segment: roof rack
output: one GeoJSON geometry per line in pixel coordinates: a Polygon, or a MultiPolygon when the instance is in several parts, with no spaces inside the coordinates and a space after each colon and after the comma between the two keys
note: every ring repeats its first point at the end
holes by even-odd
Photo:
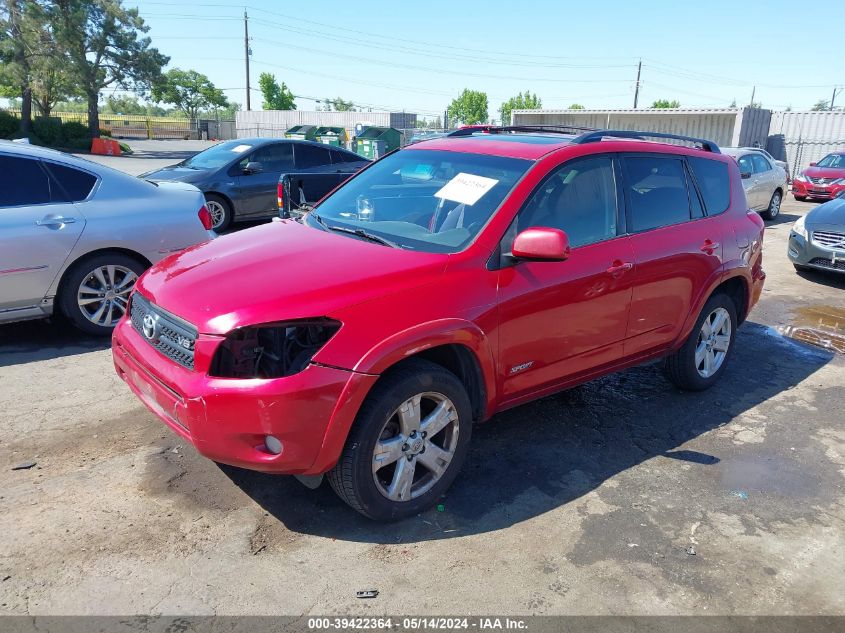
{"type": "Polygon", "coordinates": [[[534,132],[566,134],[571,135],[597,131],[598,128],[562,125],[553,125],[533,126],[529,125],[517,126],[478,125],[461,128],[447,134],[448,137],[457,137],[468,136],[480,132],[493,134],[507,132],[519,132],[530,133],[534,132]]]}
{"type": "Polygon", "coordinates": [[[653,138],[660,138],[687,141],[694,144],[704,150],[713,153],[722,153],[715,142],[704,139],[668,133],[623,130],[595,130],[578,136],[571,142],[575,144],[582,144],[600,141],[607,137],[625,138],[643,140],[648,137],[653,138]]]}

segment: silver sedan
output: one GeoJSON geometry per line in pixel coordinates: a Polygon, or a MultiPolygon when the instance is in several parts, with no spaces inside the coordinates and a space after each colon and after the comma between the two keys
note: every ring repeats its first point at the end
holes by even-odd
{"type": "Polygon", "coordinates": [[[779,214],[782,201],[787,190],[787,175],[785,170],[771,161],[760,152],[755,149],[735,148],[721,148],[723,153],[734,157],[739,165],[743,186],[746,196],[749,209],[759,212],[764,219],[771,220],[775,219],[779,214]]]}
{"type": "Polygon", "coordinates": [[[142,271],[172,253],[215,237],[201,191],[184,183],[151,183],[68,154],[27,145],[0,141],[0,323],[47,317],[59,311],[84,333],[108,335],[127,308],[129,294],[142,271]]]}

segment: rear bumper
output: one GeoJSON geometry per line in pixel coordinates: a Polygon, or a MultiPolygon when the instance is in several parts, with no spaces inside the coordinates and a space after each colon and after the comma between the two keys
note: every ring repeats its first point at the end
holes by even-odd
{"type": "Polygon", "coordinates": [[[829,200],[836,196],[839,191],[845,189],[845,185],[819,184],[814,184],[799,180],[793,180],[792,185],[792,192],[794,196],[811,198],[821,200],[829,200]]]}
{"type": "MultiPolygon", "coordinates": [[[[199,453],[217,462],[270,473],[315,474],[327,471],[337,460],[357,411],[377,376],[311,364],[299,374],[279,379],[228,379],[211,377],[200,371],[191,371],[178,365],[159,353],[141,337],[128,320],[122,320],[114,331],[112,348],[114,364],[118,374],[147,408],[185,440],[194,445],[199,453]],[[279,454],[270,453],[264,444],[266,435],[272,435],[282,441],[283,451],[279,454]]],[[[214,348],[221,339],[201,336],[196,345],[214,348]]]]}

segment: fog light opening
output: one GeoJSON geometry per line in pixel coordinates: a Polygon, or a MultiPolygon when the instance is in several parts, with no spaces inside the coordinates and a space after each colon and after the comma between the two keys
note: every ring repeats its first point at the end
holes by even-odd
{"type": "Polygon", "coordinates": [[[271,435],[267,435],[264,440],[265,446],[270,453],[277,455],[282,453],[283,449],[283,445],[281,441],[277,438],[271,435]]]}

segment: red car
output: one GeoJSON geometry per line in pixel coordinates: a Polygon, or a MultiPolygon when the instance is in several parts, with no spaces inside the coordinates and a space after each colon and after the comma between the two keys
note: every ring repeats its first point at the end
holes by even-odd
{"type": "Polygon", "coordinates": [[[150,269],[137,283],[129,314],[114,331],[113,350],[115,368],[137,396],[173,430],[214,461],[267,472],[296,474],[316,484],[324,473],[346,503],[372,519],[393,519],[419,513],[449,488],[467,454],[473,424],[502,411],[614,371],[663,357],[669,379],[690,392],[710,387],[725,371],[737,330],[759,298],[765,276],[761,266],[763,221],[748,208],[736,162],[706,140],[698,148],[640,140],[640,133],[602,131],[578,135],[493,127],[483,133],[471,129],[406,147],[368,166],[319,203],[301,222],[283,220],[232,234],[173,256],[150,269]]]}
{"type": "Polygon", "coordinates": [[[834,198],[840,191],[845,190],[845,152],[838,152],[827,155],[819,161],[810,163],[810,167],[806,169],[792,181],[792,192],[796,200],[802,201],[808,198],[815,200],[829,200],[834,198]]]}

